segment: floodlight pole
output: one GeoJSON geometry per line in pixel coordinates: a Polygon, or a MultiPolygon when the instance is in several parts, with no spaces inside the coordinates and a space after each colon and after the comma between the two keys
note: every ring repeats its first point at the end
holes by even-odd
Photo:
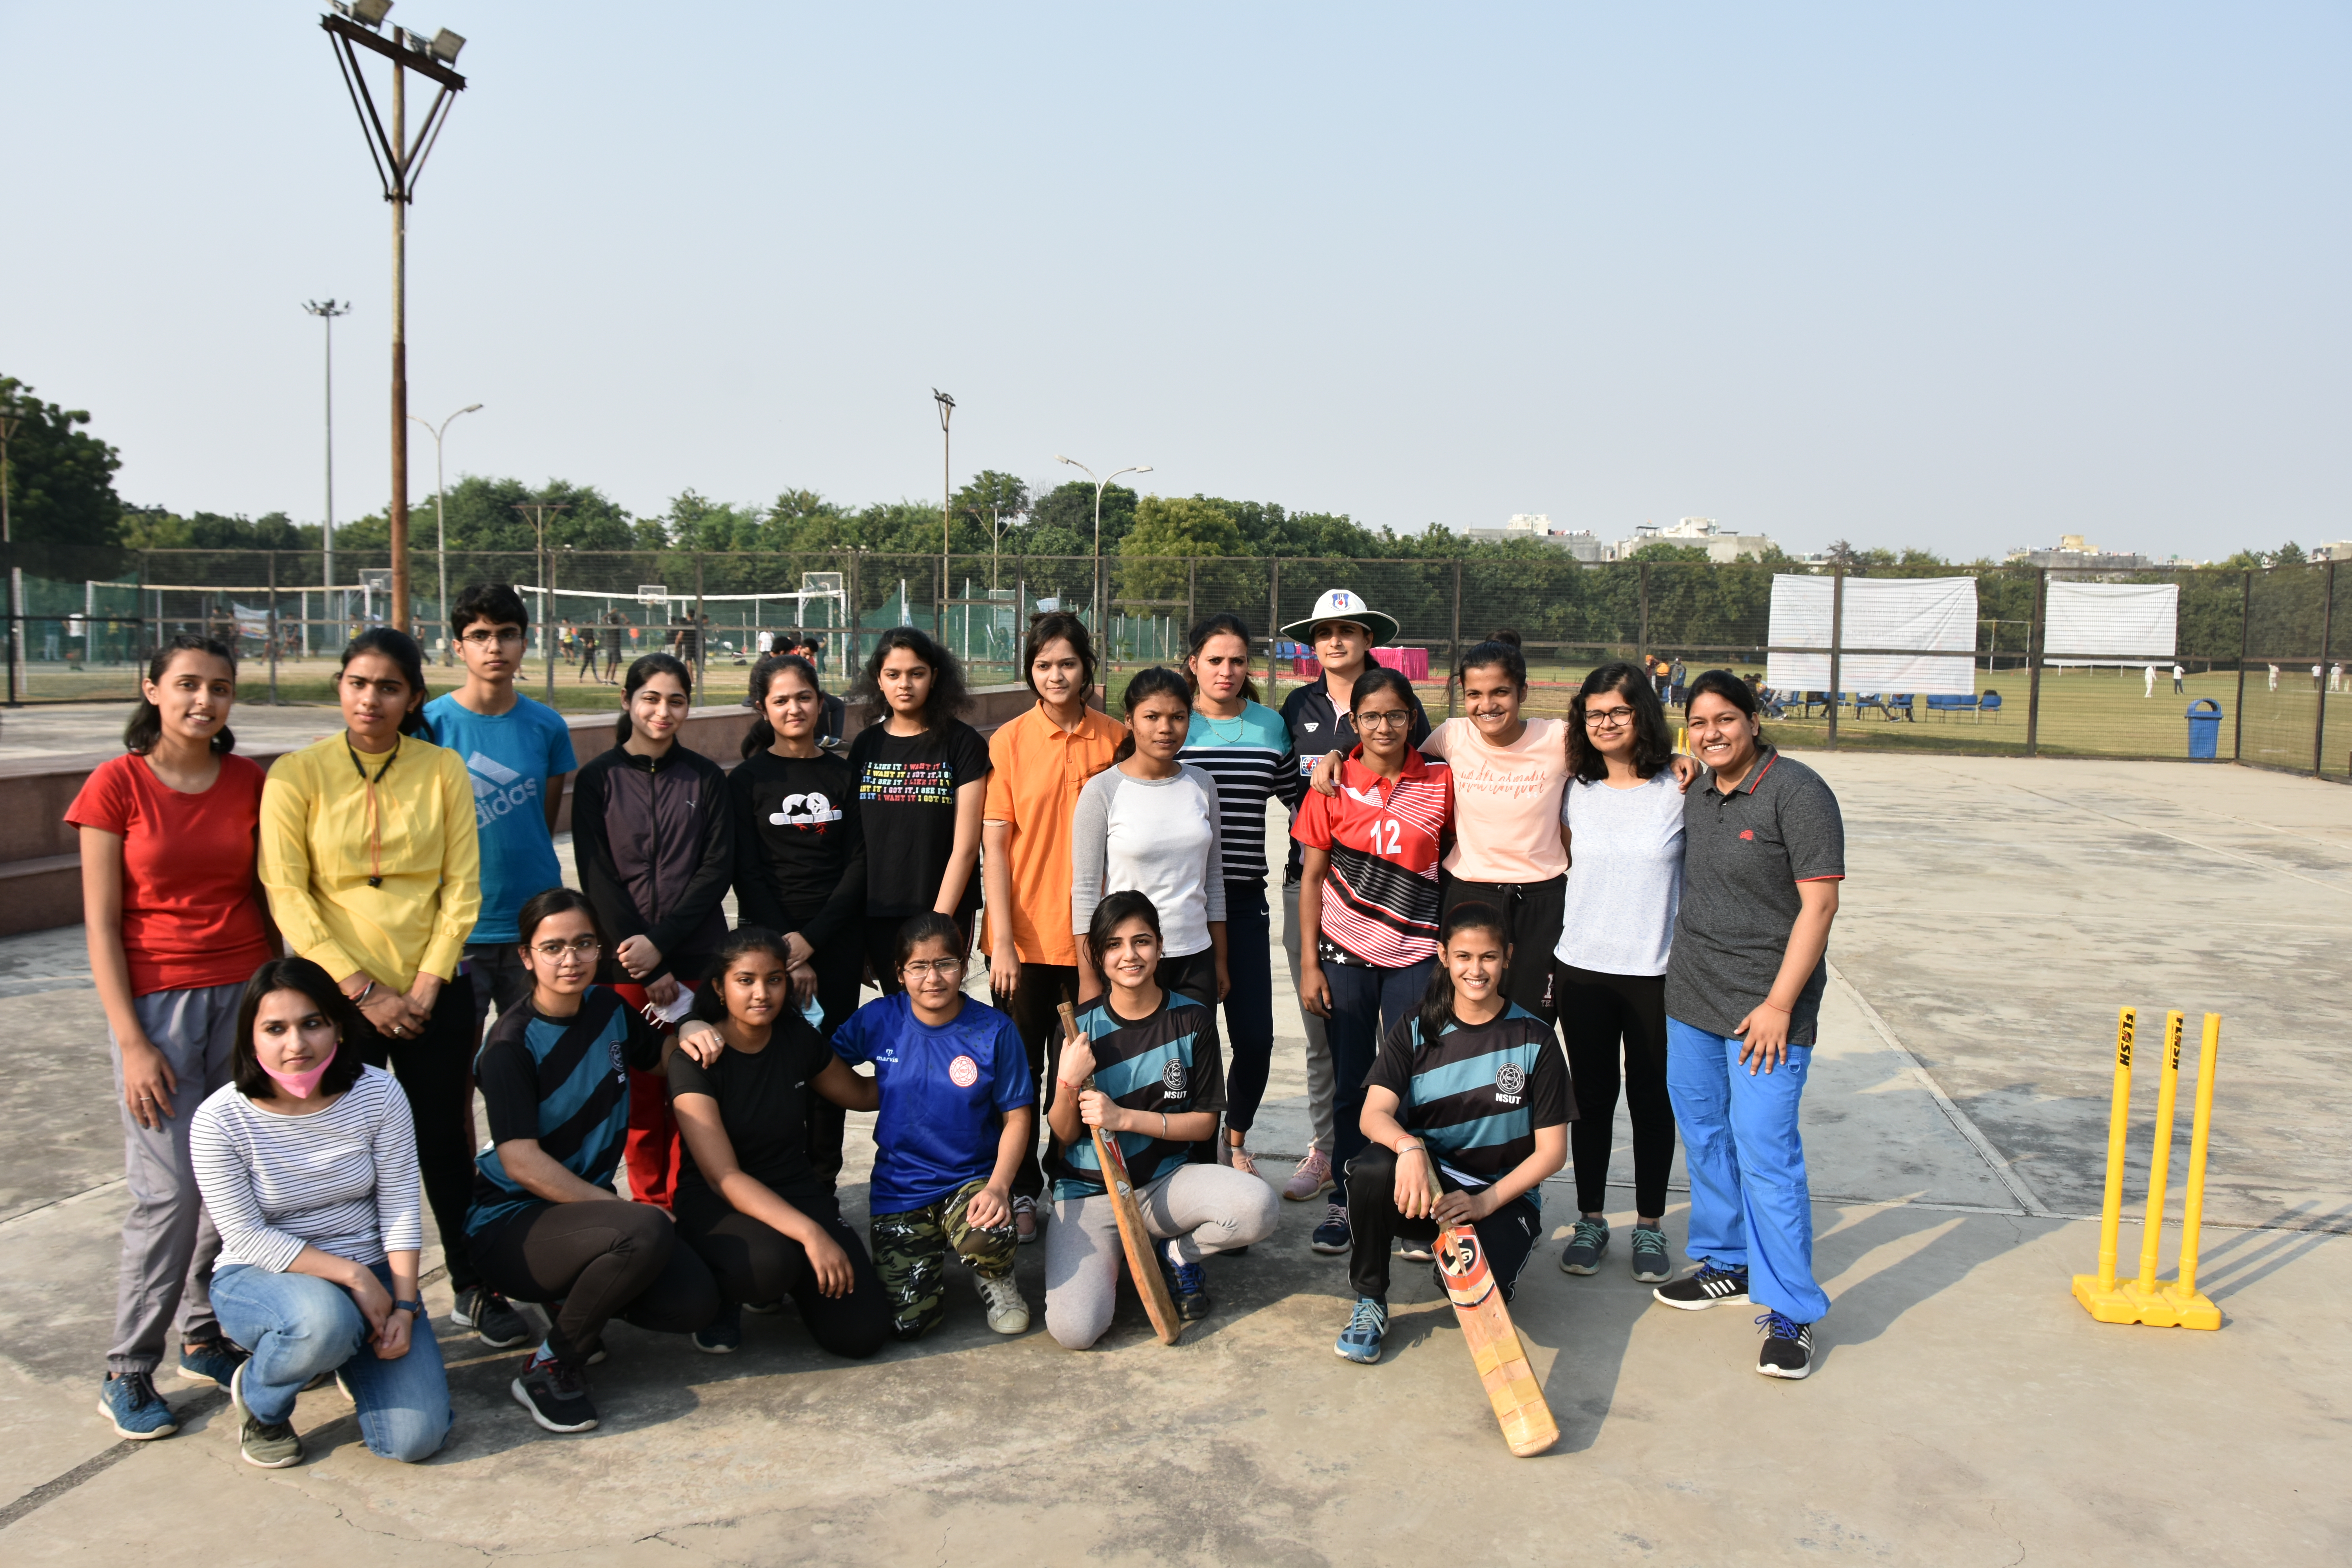
{"type": "Polygon", "coordinates": [[[22,574],[15,557],[9,500],[13,474],[10,465],[10,445],[23,416],[22,407],[12,395],[0,401],[0,546],[7,547],[9,561],[8,626],[7,635],[8,674],[7,707],[21,706],[23,693],[28,689],[28,675],[24,667],[25,632],[22,625],[24,609],[22,574]]]}
{"type": "Polygon", "coordinates": [[[404,283],[405,209],[413,199],[415,182],[446,119],[452,93],[465,89],[467,79],[433,55],[423,39],[399,27],[389,40],[371,28],[341,16],[321,16],[320,26],[329,33],[379,173],[384,198],[393,208],[391,498],[388,515],[393,580],[390,624],[406,632],[412,622],[407,554],[408,529],[404,283]],[[359,47],[382,55],[393,61],[389,124],[379,117],[354,51],[359,47]],[[441,89],[428,109],[413,142],[405,128],[405,74],[412,69],[437,83],[441,89]]]}
{"type": "Polygon", "coordinates": [[[945,607],[950,595],[951,499],[952,491],[950,423],[955,405],[953,397],[934,388],[933,393],[942,428],[943,489],[942,496],[942,564],[935,632],[945,647],[945,607]]]}

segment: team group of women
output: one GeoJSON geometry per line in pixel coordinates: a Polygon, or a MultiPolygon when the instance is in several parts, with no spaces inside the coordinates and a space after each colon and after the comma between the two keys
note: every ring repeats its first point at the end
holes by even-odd
{"type": "Polygon", "coordinates": [[[1082,1350],[1108,1329],[1122,1253],[1093,1139],[1118,1140],[1180,1317],[1212,1312],[1206,1259],[1265,1240],[1282,1205],[1250,1147],[1275,1041],[1265,822],[1270,800],[1290,809],[1283,935],[1306,1029],[1312,1145],[1279,1193],[1326,1205],[1308,1245],[1350,1261],[1343,1358],[1380,1359],[1393,1255],[1425,1263],[1441,1226],[1473,1225],[1507,1296],[1544,1233],[1540,1184],[1573,1159],[1578,1211],[1559,1262],[1590,1276],[1607,1252],[1612,1129],[1621,1092],[1633,1127],[1632,1269],[1668,1306],[1760,1305],[1764,1373],[1804,1377],[1822,1312],[1798,1117],[1843,858],[1837,803],[1816,774],[1760,742],[1751,689],[1724,670],[1692,682],[1683,756],[1652,681],[1622,662],[1587,677],[1562,721],[1523,715],[1528,668],[1510,633],[1471,647],[1453,673],[1465,715],[1432,728],[1408,679],[1370,657],[1396,625],[1342,589],[1294,626],[1322,668],[1276,712],[1255,700],[1249,626],[1227,615],[1193,627],[1183,668],[1143,669],[1125,686],[1123,723],[1087,705],[1097,665],[1085,624],[1066,613],[1035,618],[1023,657],[1034,706],[982,738],[956,659],[914,627],[884,632],[858,678],[879,717],[850,741],[806,654],[764,657],[751,674],[751,727],[731,771],[678,742],[693,675],[661,652],[629,667],[614,746],[580,766],[562,721],[516,690],[528,617],[510,587],[467,590],[451,617],[465,682],[429,702],[418,645],[390,628],[363,633],[341,658],[342,731],[260,767],[232,752],[236,664],[222,644],[181,637],[155,654],[121,756],[96,769],[68,815],[80,831],[93,975],[110,1026],[131,1196],[101,1413],[130,1438],[177,1429],[153,1379],[175,1342],[178,1375],[229,1390],[243,1457],[266,1468],[297,1463],[296,1395],[332,1378],[379,1456],[421,1460],[446,1438],[451,1405],[418,1275],[429,1205],[456,1300],[441,1327],[519,1350],[534,1337],[514,1303],[536,1304],[549,1323],[510,1389],[540,1426],[572,1433],[597,1424],[587,1382],[614,1318],[724,1354],[788,1300],[826,1352],[861,1358],[940,1321],[951,1260],[972,1270],[992,1330],[1026,1331],[1017,1248],[1043,1240],[1046,1331],[1082,1350]],[[865,1236],[845,1224],[835,1194],[848,1111],[877,1113],[865,1236]],[[1678,1125],[1690,1174],[1689,1274],[1676,1279],[1662,1220],[1678,1125]],[[552,836],[572,773],[577,889],[564,886],[552,836]],[[964,989],[974,946],[987,955],[987,1003],[964,989]]]}

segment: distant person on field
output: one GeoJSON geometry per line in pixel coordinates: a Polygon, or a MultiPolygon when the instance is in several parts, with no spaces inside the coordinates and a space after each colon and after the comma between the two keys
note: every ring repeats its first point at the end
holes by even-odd
{"type": "Polygon", "coordinates": [[[1678,657],[1672,661],[1668,674],[1670,694],[1669,700],[1679,703],[1683,699],[1686,676],[1686,667],[1683,659],[1678,657]]]}
{"type": "Polygon", "coordinates": [[[611,684],[617,679],[625,641],[635,639],[636,628],[629,623],[626,615],[616,605],[606,612],[604,637],[605,666],[602,679],[604,683],[611,684]]]}
{"type": "Polygon", "coordinates": [[[2328,680],[2328,689],[2332,693],[2342,690],[2343,666],[2340,661],[2330,666],[2328,680]]]}
{"type": "Polygon", "coordinates": [[[2268,677],[2268,689],[2272,692],[2277,691],[2280,672],[2279,667],[2274,664],[2267,665],[2268,677]]]}
{"type": "Polygon", "coordinates": [[[2323,668],[2320,664],[2315,664],[2311,670],[2315,691],[2318,692],[2322,689],[2323,668]]]}
{"type": "Polygon", "coordinates": [[[2185,691],[2184,682],[2185,673],[2183,667],[2176,661],[2171,669],[2172,689],[2177,695],[2185,691]]]}
{"type": "Polygon", "coordinates": [[[2144,667],[2144,699],[2151,699],[2154,694],[2156,673],[2156,668],[2152,663],[2144,667]]]}

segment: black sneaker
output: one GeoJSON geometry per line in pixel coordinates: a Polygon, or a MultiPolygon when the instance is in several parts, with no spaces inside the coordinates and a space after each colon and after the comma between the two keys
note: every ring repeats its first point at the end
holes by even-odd
{"type": "Polygon", "coordinates": [[[1710,1261],[1704,1262],[1696,1273],[1677,1281],[1658,1286],[1653,1292],[1655,1300],[1685,1310],[1698,1310],[1723,1304],[1748,1305],[1748,1275],[1747,1269],[1728,1270],[1719,1268],[1710,1261]]]}
{"type": "Polygon", "coordinates": [[[1167,1279],[1178,1318],[1187,1322],[1202,1321],[1211,1313],[1213,1304],[1205,1286],[1205,1269],[1200,1263],[1187,1264],[1176,1261],[1173,1240],[1162,1242],[1155,1248],[1163,1276],[1167,1279]]]}
{"type": "Polygon", "coordinates": [[[740,1349],[742,1342],[740,1308],[731,1307],[723,1310],[712,1322],[692,1333],[692,1342],[698,1351],[717,1354],[730,1353],[740,1349]]]}
{"type": "Polygon", "coordinates": [[[495,1349],[511,1349],[528,1342],[534,1336],[526,1323],[504,1298],[478,1285],[458,1294],[448,1319],[457,1329],[473,1331],[482,1342],[495,1349]]]}
{"type": "Polygon", "coordinates": [[[1796,1323],[1779,1311],[1769,1311],[1755,1320],[1766,1336],[1759,1352],[1757,1371],[1765,1376],[1801,1381],[1810,1374],[1812,1346],[1810,1324],[1796,1323]]]}
{"type": "Polygon", "coordinates": [[[512,1381],[509,1393],[530,1412],[533,1420],[545,1430],[561,1434],[576,1433],[595,1428],[599,1418],[589,1398],[583,1372],[547,1358],[535,1357],[521,1374],[512,1381]]]}

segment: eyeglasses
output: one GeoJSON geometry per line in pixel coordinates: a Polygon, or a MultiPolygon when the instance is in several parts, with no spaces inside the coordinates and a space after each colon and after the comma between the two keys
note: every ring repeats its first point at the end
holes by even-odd
{"type": "Polygon", "coordinates": [[[1401,729],[1409,728],[1412,716],[1409,710],[1380,712],[1359,712],[1353,716],[1356,726],[1360,730],[1368,728],[1387,729],[1401,729]]]}
{"type": "Polygon", "coordinates": [[[1630,724],[1634,717],[1634,710],[1626,706],[1604,710],[1587,710],[1584,722],[1591,728],[1618,728],[1630,724]]]}
{"type": "Polygon", "coordinates": [[[567,953],[584,958],[592,956],[601,951],[603,944],[597,937],[584,936],[567,942],[553,941],[533,944],[532,951],[549,961],[559,961],[567,953]]]}
{"type": "Polygon", "coordinates": [[[487,647],[494,644],[521,644],[526,637],[522,628],[512,626],[500,626],[490,629],[477,628],[464,634],[459,640],[478,649],[487,647]]]}
{"type": "Polygon", "coordinates": [[[931,975],[949,978],[964,968],[963,960],[950,957],[927,961],[910,961],[902,966],[902,973],[910,977],[931,975]]]}

